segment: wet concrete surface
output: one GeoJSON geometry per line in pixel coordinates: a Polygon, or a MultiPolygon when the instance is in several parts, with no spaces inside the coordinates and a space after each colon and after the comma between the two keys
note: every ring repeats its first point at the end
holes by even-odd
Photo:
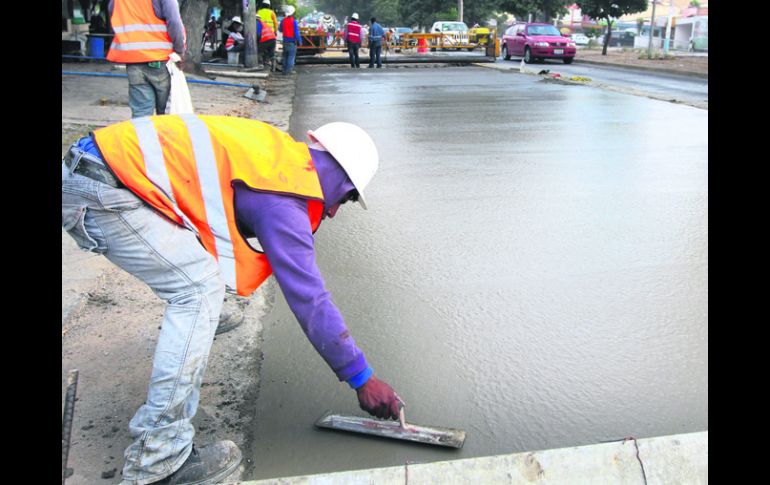
{"type": "Polygon", "coordinates": [[[302,67],[290,132],[301,140],[306,130],[337,119],[359,124],[372,135],[380,150],[381,168],[367,191],[370,210],[345,206],[316,233],[317,260],[334,299],[378,376],[392,384],[406,402],[408,422],[465,429],[468,433],[463,450],[451,450],[317,429],[312,424],[326,411],[361,415],[354,391],[337,379],[308,342],[280,293],[264,327],[262,374],[254,429],[253,464],[243,478],[263,478],[388,466],[589,444],[631,436],[641,438],[708,429],[707,231],[708,208],[707,111],[588,87],[545,83],[535,77],[479,68],[422,68],[355,71],[302,67]]]}
{"type": "MultiPolygon", "coordinates": [[[[588,64],[580,64],[580,58],[569,66],[558,60],[544,60],[536,63],[526,64],[527,69],[538,71],[545,69],[553,73],[557,72],[565,76],[581,76],[590,78],[593,84],[621,87],[636,92],[668,97],[682,101],[708,103],[708,80],[691,76],[659,72],[649,72],[613,66],[603,66],[588,64]]],[[[509,69],[518,69],[521,63],[521,58],[513,56],[507,61],[499,58],[496,63],[509,69]]]]}

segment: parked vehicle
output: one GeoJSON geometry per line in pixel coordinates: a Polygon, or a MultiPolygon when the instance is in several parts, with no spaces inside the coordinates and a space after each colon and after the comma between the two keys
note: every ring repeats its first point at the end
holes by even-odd
{"type": "MultiPolygon", "coordinates": [[[[443,34],[442,42],[446,46],[460,45],[469,43],[469,29],[464,22],[454,21],[436,21],[432,26],[430,30],[431,33],[439,33],[443,34]]],[[[457,47],[457,51],[461,49],[461,47],[457,47]]]]}
{"type": "MultiPolygon", "coordinates": [[[[393,41],[397,44],[401,44],[402,40],[402,34],[409,34],[413,32],[412,28],[406,27],[395,27],[393,34],[393,41]]],[[[416,39],[412,42],[416,44],[416,39]]]]}
{"type": "MultiPolygon", "coordinates": [[[[482,27],[478,26],[470,29],[469,32],[469,41],[474,44],[478,44],[480,46],[484,46],[488,44],[491,29],[487,27],[482,27]]],[[[468,51],[472,51],[474,48],[468,48],[468,51]]]]}
{"type": "MultiPolygon", "coordinates": [[[[611,37],[609,42],[608,47],[634,47],[635,32],[627,31],[612,31],[611,37]]],[[[604,45],[605,36],[600,36],[597,40],[599,45],[604,45]]]]}
{"type": "Polygon", "coordinates": [[[538,23],[518,23],[507,29],[502,38],[501,45],[502,55],[506,61],[512,56],[523,57],[525,63],[530,63],[547,58],[560,59],[566,64],[571,64],[576,53],[576,43],[569,38],[562,35],[556,27],[550,24],[538,23]]]}
{"type": "Polygon", "coordinates": [[[576,45],[588,45],[589,41],[589,38],[585,35],[581,33],[576,33],[569,36],[576,45]]]}

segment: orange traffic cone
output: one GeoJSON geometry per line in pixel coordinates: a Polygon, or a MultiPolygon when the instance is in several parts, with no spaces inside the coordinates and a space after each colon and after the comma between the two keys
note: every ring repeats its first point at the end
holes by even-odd
{"type": "Polygon", "coordinates": [[[417,52],[420,53],[426,53],[428,52],[427,43],[426,39],[421,37],[418,41],[418,47],[417,52]]]}

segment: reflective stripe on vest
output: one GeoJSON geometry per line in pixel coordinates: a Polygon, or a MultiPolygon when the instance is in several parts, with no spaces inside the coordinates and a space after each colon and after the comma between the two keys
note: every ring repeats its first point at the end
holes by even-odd
{"type": "Polygon", "coordinates": [[[261,35],[259,41],[264,42],[276,39],[275,33],[268,23],[261,21],[262,25],[261,35]]]}
{"type": "Polygon", "coordinates": [[[307,200],[308,217],[313,232],[319,227],[323,212],[323,194],[307,145],[297,142],[279,130],[259,121],[225,116],[188,115],[162,115],[134,119],[94,131],[94,138],[107,163],[121,181],[133,192],[168,218],[195,231],[206,250],[216,258],[223,281],[242,296],[250,295],[272,272],[266,256],[250,247],[237,228],[232,182],[241,181],[254,190],[296,196],[307,200]]]}
{"type": "Polygon", "coordinates": [[[361,28],[360,24],[351,22],[347,26],[347,42],[360,43],[361,39],[361,28]]]}
{"type": "Polygon", "coordinates": [[[151,0],[115,0],[112,15],[110,21],[115,34],[107,56],[108,61],[123,63],[135,63],[157,61],[165,61],[173,51],[173,44],[167,30],[166,23],[155,15],[151,0]]]}
{"type": "Polygon", "coordinates": [[[198,230],[185,214],[179,210],[176,202],[166,168],[163,156],[163,152],[150,117],[133,118],[131,122],[134,126],[136,133],[140,150],[144,159],[147,177],[171,202],[170,208],[178,218],[182,221],[183,225],[197,233],[198,230]]]}

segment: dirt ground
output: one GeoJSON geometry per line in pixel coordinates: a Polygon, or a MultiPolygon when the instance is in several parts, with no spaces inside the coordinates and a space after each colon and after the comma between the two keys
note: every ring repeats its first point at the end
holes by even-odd
{"type": "Polygon", "coordinates": [[[581,60],[613,64],[671,70],[686,73],[695,73],[703,75],[708,75],[708,56],[696,55],[692,55],[685,53],[674,53],[673,57],[665,59],[640,59],[640,54],[646,54],[646,50],[635,49],[609,49],[606,56],[602,55],[602,50],[598,48],[592,49],[579,49],[576,58],[578,63],[581,60]]]}
{"type": "MultiPolygon", "coordinates": [[[[68,485],[112,484],[120,482],[124,449],[130,442],[127,423],[145,399],[156,341],[164,305],[147,286],[99,256],[80,251],[66,232],[62,231],[62,410],[68,370],[78,369],[79,377],[68,461],[68,485]]],[[[244,319],[240,326],[215,338],[201,392],[199,410],[193,422],[197,430],[195,442],[200,445],[223,439],[233,440],[241,447],[246,457],[251,456],[247,447],[259,386],[260,348],[263,316],[271,310],[277,286],[270,280],[249,298],[227,296],[223,311],[244,319]]],[[[129,119],[127,78],[62,76],[62,155],[73,141],[96,128],[129,119]]],[[[295,77],[276,75],[257,82],[268,93],[264,103],[242,97],[248,88],[190,85],[195,112],[199,114],[235,115],[264,121],[284,130],[288,129],[294,94],[295,77]]],[[[104,64],[63,65],[63,71],[122,72],[104,64]]],[[[239,480],[251,463],[245,458],[239,471],[227,478],[228,483],[239,480]]],[[[217,81],[250,85],[257,81],[220,77],[217,81]]]]}

